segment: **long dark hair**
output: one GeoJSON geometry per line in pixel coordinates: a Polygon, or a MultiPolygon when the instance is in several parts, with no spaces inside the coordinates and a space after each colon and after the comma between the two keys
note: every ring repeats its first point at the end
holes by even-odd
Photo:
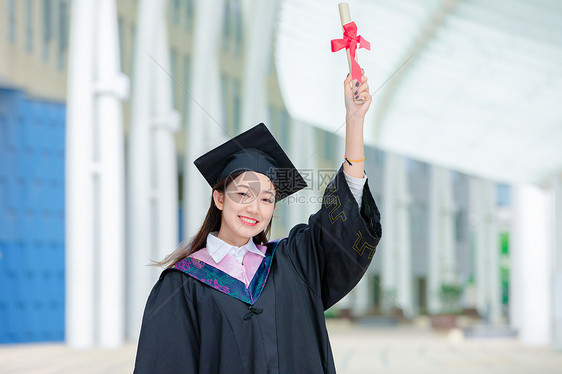
{"type": "MultiPolygon", "coordinates": [[[[152,265],[168,267],[185,258],[191,254],[205,247],[207,237],[210,232],[219,231],[221,224],[222,211],[218,209],[211,193],[211,199],[210,206],[202,225],[195,236],[191,240],[180,243],[174,252],[173,252],[160,261],[155,261],[152,265]]],[[[239,171],[232,174],[218,182],[213,188],[212,191],[216,190],[223,193],[230,183],[245,171],[239,171]]],[[[268,242],[268,238],[271,230],[272,222],[272,218],[265,230],[256,235],[252,239],[255,244],[259,244],[264,245],[268,242]]],[[[278,197],[276,193],[276,202],[278,197]]]]}

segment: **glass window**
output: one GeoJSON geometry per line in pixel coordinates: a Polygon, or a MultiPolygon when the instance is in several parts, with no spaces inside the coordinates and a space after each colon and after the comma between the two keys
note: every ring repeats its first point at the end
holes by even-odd
{"type": "Polygon", "coordinates": [[[50,42],[53,34],[52,25],[52,0],[43,0],[42,13],[42,52],[43,60],[46,61],[49,59],[50,51],[50,42]]]}
{"type": "MultiPolygon", "coordinates": [[[[270,48],[269,50],[268,63],[268,74],[273,74],[275,71],[274,51],[274,48],[270,48]]],[[[273,44],[274,43],[270,44],[273,45],[273,44]]]]}
{"type": "Polygon", "coordinates": [[[130,69],[130,76],[132,80],[134,76],[134,65],[136,49],[135,47],[136,45],[136,27],[133,23],[130,30],[131,30],[130,35],[131,36],[130,43],[130,55],[129,59],[130,69]]]}
{"type": "Polygon", "coordinates": [[[125,44],[124,40],[125,26],[124,21],[122,17],[118,17],[118,24],[119,44],[120,58],[121,70],[124,70],[125,62],[125,44]]]}
{"type": "Polygon", "coordinates": [[[275,108],[268,104],[268,122],[266,123],[267,127],[271,130],[274,130],[276,127],[276,120],[277,120],[276,116],[276,112],[275,108]]]}
{"type": "Polygon", "coordinates": [[[239,0],[233,0],[231,6],[232,7],[231,14],[233,19],[234,29],[234,50],[235,56],[239,54],[241,49],[243,36],[242,33],[242,16],[240,2],[239,0]]]}
{"type": "Polygon", "coordinates": [[[171,5],[169,8],[169,10],[172,22],[176,25],[179,23],[179,17],[180,11],[179,13],[180,4],[180,0],[171,0],[171,5]]]}
{"type": "Polygon", "coordinates": [[[429,230],[427,217],[428,213],[428,208],[426,203],[422,201],[413,201],[410,207],[410,220],[412,239],[413,242],[421,243],[427,235],[428,229],[429,230]]]}
{"type": "Polygon", "coordinates": [[[191,89],[190,85],[191,83],[191,62],[188,56],[184,56],[183,59],[183,93],[184,101],[183,99],[184,112],[184,116],[187,117],[189,106],[191,99],[188,93],[189,93],[191,89]]]}
{"type": "Polygon", "coordinates": [[[378,165],[383,167],[386,161],[386,153],[383,151],[379,149],[377,149],[376,152],[376,160],[378,165]]]}
{"type": "Polygon", "coordinates": [[[337,139],[336,135],[335,135],[330,132],[328,132],[320,129],[317,131],[320,131],[322,135],[318,138],[320,138],[322,143],[320,145],[322,148],[322,156],[324,160],[331,160],[332,156],[332,142],[336,141],[337,139]]]}
{"type": "Polygon", "coordinates": [[[496,202],[498,206],[503,207],[507,207],[511,205],[511,189],[509,185],[505,184],[500,184],[496,185],[496,202]]]}
{"type": "Polygon", "coordinates": [[[282,147],[288,147],[288,143],[289,121],[289,115],[286,109],[280,109],[279,112],[279,119],[277,129],[278,139],[282,147]]]}
{"type": "Polygon", "coordinates": [[[223,23],[222,42],[223,50],[227,51],[229,47],[230,25],[230,4],[229,0],[225,0],[223,8],[223,23]]]}
{"type": "Polygon", "coordinates": [[[240,130],[240,126],[241,102],[241,92],[240,85],[239,81],[235,80],[232,84],[232,91],[233,115],[233,120],[234,134],[238,134],[240,130]]]}
{"type": "Polygon", "coordinates": [[[405,159],[406,163],[406,168],[409,174],[416,171],[417,163],[417,161],[409,158],[407,158],[405,159]]]}
{"type": "Polygon", "coordinates": [[[458,210],[458,211],[454,213],[455,227],[455,237],[457,242],[460,242],[464,240],[464,229],[467,225],[466,220],[467,222],[467,218],[465,212],[461,209],[458,210]]]}
{"type": "Polygon", "coordinates": [[[8,37],[10,41],[11,42],[15,42],[16,38],[16,11],[15,6],[16,8],[15,0],[8,0],[8,5],[7,3],[8,11],[8,37]]]}
{"type": "Polygon", "coordinates": [[[26,50],[30,53],[33,49],[33,0],[26,0],[25,5],[25,40],[26,50]]]}
{"type": "Polygon", "coordinates": [[[185,30],[187,31],[191,30],[193,26],[194,12],[193,0],[185,0],[185,30]]]}
{"type": "MultiPolygon", "coordinates": [[[[223,74],[221,74],[221,100],[222,98],[221,107],[221,124],[223,128],[228,129],[229,129],[229,123],[227,115],[227,109],[228,87],[228,78],[223,74]]],[[[226,134],[230,136],[231,134],[226,134]]],[[[231,132],[227,131],[227,133],[231,132]]]]}
{"type": "Polygon", "coordinates": [[[173,48],[172,47],[170,54],[170,71],[172,78],[172,94],[173,106],[176,110],[179,108],[178,103],[177,86],[174,82],[177,78],[178,69],[177,68],[177,51],[173,48]]]}
{"type": "Polygon", "coordinates": [[[58,62],[57,62],[59,69],[64,70],[66,63],[66,54],[68,46],[68,4],[64,1],[60,1],[59,6],[59,29],[58,52],[58,62]]]}

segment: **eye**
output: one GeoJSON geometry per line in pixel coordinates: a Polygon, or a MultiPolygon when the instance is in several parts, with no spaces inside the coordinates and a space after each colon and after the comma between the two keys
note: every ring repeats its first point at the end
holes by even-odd
{"type": "Polygon", "coordinates": [[[242,192],[237,193],[242,196],[247,197],[248,195],[249,194],[242,192]]]}
{"type": "Polygon", "coordinates": [[[273,200],[272,199],[268,199],[266,198],[262,200],[264,200],[264,201],[271,204],[272,202],[273,204],[273,200]]]}

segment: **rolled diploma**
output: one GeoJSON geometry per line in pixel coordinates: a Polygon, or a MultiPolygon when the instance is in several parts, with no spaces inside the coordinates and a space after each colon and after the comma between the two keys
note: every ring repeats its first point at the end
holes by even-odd
{"type": "MultiPolygon", "coordinates": [[[[343,30],[343,25],[352,22],[351,20],[349,7],[348,3],[344,2],[340,2],[338,6],[342,28],[343,30]]],[[[350,50],[346,49],[348,65],[350,74],[352,69],[351,66],[351,59],[350,50]]],[[[363,98],[359,98],[361,99],[355,100],[356,103],[360,103],[363,102],[363,98]]],[[[353,80],[352,83],[352,88],[354,88],[357,80],[353,80]]],[[[358,62],[357,57],[357,52],[354,59],[358,62]]]]}

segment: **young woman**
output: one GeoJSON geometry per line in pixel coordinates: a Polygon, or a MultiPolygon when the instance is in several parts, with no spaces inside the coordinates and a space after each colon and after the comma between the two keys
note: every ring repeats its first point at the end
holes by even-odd
{"type": "Polygon", "coordinates": [[[345,160],[334,178],[326,188],[320,210],[309,218],[308,224],[299,224],[292,228],[287,237],[268,242],[272,216],[277,202],[306,186],[304,180],[264,125],[260,124],[200,157],[194,162],[213,189],[210,209],[201,228],[189,245],[174,252],[163,262],[167,267],[150,294],[143,319],[135,366],[135,373],[198,373],[202,374],[291,373],[336,373],[323,312],[343,297],[357,284],[369,265],[381,236],[380,215],[369,188],[364,172],[363,124],[365,114],[371,102],[366,76],[361,84],[353,85],[349,75],[345,82],[346,134],[345,160]],[[359,105],[354,99],[363,100],[359,105]]]}

